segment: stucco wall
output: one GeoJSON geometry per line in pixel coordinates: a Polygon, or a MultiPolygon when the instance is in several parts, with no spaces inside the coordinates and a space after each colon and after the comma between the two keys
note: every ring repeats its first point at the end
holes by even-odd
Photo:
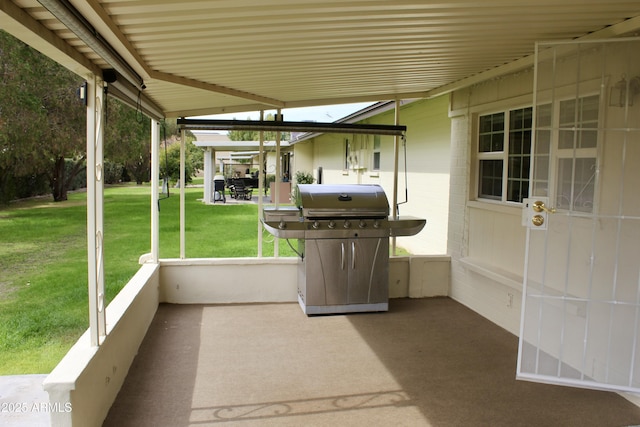
{"type": "Polygon", "coordinates": [[[159,266],[154,264],[145,264],[141,268],[106,308],[107,335],[99,347],[91,347],[90,342],[89,331],[85,332],[46,379],[43,388],[48,392],[50,403],[62,408],[70,404],[71,411],[51,412],[51,426],[101,426],[123,383],[134,358],[158,307],[159,266]]]}
{"type": "MultiPolygon", "coordinates": [[[[159,282],[159,302],[189,304],[257,303],[274,302],[297,302],[298,258],[284,257],[282,258],[248,258],[168,259],[162,260],[159,282]]],[[[450,271],[450,261],[447,255],[437,256],[411,256],[391,257],[389,269],[389,298],[411,297],[416,298],[447,295],[449,291],[450,271]]]]}
{"type": "Polygon", "coordinates": [[[475,168],[474,163],[476,117],[480,113],[485,113],[526,106],[532,104],[533,75],[532,68],[521,72],[499,78],[453,93],[451,99],[451,169],[449,211],[448,252],[452,259],[451,297],[515,334],[519,331],[526,230],[521,224],[521,207],[476,200],[475,168]]]}

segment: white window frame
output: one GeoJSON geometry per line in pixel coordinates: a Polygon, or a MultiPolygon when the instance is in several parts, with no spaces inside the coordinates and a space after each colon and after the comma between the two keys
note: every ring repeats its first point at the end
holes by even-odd
{"type": "Polygon", "coordinates": [[[343,149],[343,175],[349,175],[349,171],[351,164],[350,165],[351,160],[352,142],[349,138],[345,138],[344,140],[343,149]]]}
{"type": "MultiPolygon", "coordinates": [[[[595,147],[581,148],[560,148],[560,107],[562,103],[576,98],[565,97],[556,100],[552,106],[551,111],[551,128],[547,130],[550,134],[550,153],[544,153],[549,155],[549,179],[547,185],[547,194],[536,194],[544,196],[548,195],[551,202],[554,207],[559,210],[568,210],[567,206],[558,202],[559,198],[559,170],[561,161],[568,159],[594,159],[594,164],[597,171],[598,167],[598,151],[601,146],[601,140],[602,136],[600,130],[603,117],[602,99],[598,99],[598,112],[597,125],[593,129],[597,132],[595,147]]],[[[597,202],[598,192],[598,188],[597,175],[594,170],[593,192],[591,195],[591,210],[579,209],[577,210],[587,215],[592,213],[597,202]]],[[[584,94],[577,99],[582,99],[600,95],[598,92],[584,94]]],[[[539,107],[551,105],[550,103],[540,103],[539,107]]],[[[536,133],[540,134],[543,130],[538,128],[536,133]]],[[[532,175],[530,182],[530,187],[534,180],[532,175]]],[[[531,173],[533,176],[534,172],[532,169],[531,173]]]]}
{"type": "MultiPolygon", "coordinates": [[[[475,193],[475,200],[484,202],[497,203],[511,205],[521,205],[522,201],[513,201],[507,200],[508,195],[509,173],[509,148],[510,120],[512,112],[520,110],[531,109],[533,117],[532,105],[522,105],[488,112],[478,113],[477,118],[475,145],[476,160],[475,163],[476,170],[475,175],[476,184],[475,193]],[[482,117],[490,116],[495,114],[504,114],[504,126],[502,131],[503,141],[502,151],[480,152],[480,123],[482,117]],[[482,179],[480,175],[481,171],[481,160],[498,160],[502,161],[501,194],[499,198],[487,197],[480,194],[482,179]]],[[[528,185],[527,196],[530,194],[531,186],[530,173],[527,178],[528,185]]],[[[529,150],[530,168],[532,155],[529,150]]],[[[533,137],[532,130],[529,138],[533,137]]]]}
{"type": "Polygon", "coordinates": [[[381,146],[382,144],[381,139],[381,135],[374,135],[373,138],[372,152],[371,161],[371,171],[375,173],[379,172],[381,168],[382,155],[381,146]],[[376,168],[376,153],[378,156],[378,164],[376,168]]]}

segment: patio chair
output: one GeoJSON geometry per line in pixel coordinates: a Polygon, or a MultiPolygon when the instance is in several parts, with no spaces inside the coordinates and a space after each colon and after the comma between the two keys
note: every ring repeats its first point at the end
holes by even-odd
{"type": "Polygon", "coordinates": [[[233,187],[234,197],[238,200],[251,200],[252,196],[252,188],[249,186],[245,186],[244,180],[238,179],[233,179],[233,187]]]}

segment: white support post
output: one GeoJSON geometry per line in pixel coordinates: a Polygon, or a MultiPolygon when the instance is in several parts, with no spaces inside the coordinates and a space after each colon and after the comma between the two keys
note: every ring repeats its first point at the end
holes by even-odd
{"type": "MultiPolygon", "coordinates": [[[[393,196],[392,201],[393,205],[392,210],[392,216],[394,220],[398,218],[397,204],[398,206],[398,180],[399,158],[399,154],[400,136],[396,135],[394,138],[394,169],[393,192],[393,196]]],[[[397,99],[395,102],[395,124],[397,127],[400,123],[400,100],[397,99]]],[[[392,253],[395,257],[396,253],[396,237],[394,236],[391,240],[391,245],[392,253]]]]}
{"type": "MultiPolygon", "coordinates": [[[[275,155],[276,159],[276,173],[274,189],[275,205],[275,209],[279,208],[280,200],[280,184],[282,181],[281,160],[280,141],[281,135],[280,131],[276,131],[276,151],[275,155]]],[[[274,236],[274,257],[279,258],[279,238],[274,236]]],[[[276,120],[281,120],[281,111],[279,108],[277,111],[276,120]]]]}
{"type": "Polygon", "coordinates": [[[213,190],[212,186],[213,182],[213,178],[215,174],[215,164],[212,159],[213,159],[213,153],[212,148],[208,147],[204,151],[204,187],[203,202],[206,204],[210,204],[213,202],[212,198],[213,190]]]}
{"type": "Polygon", "coordinates": [[[87,80],[87,203],[87,233],[88,257],[89,326],[91,346],[99,346],[106,335],[104,279],[103,246],[103,211],[104,192],[103,169],[103,116],[104,90],[102,80],[94,75],[87,80]]]}
{"type": "Polygon", "coordinates": [[[160,123],[152,118],[151,123],[151,251],[153,262],[157,264],[159,261],[159,186],[159,173],[160,165],[159,161],[160,131],[160,123]]]}
{"type": "MultiPolygon", "coordinates": [[[[264,132],[262,129],[259,133],[258,179],[258,222],[258,256],[259,258],[263,256],[263,225],[260,219],[263,217],[263,209],[264,179],[263,169],[264,153],[264,132]]],[[[260,121],[264,121],[264,111],[260,110],[260,121]]]]}
{"type": "Polygon", "coordinates": [[[180,177],[179,181],[180,191],[180,259],[185,259],[186,255],[185,252],[186,241],[185,228],[185,192],[186,182],[185,165],[186,149],[185,130],[182,130],[181,134],[180,157],[180,177]]]}

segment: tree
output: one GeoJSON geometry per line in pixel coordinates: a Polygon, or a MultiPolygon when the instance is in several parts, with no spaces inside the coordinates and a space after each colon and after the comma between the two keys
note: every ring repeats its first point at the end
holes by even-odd
{"type": "MultiPolygon", "coordinates": [[[[160,161],[160,171],[162,176],[168,176],[174,182],[178,182],[180,177],[180,143],[174,136],[166,152],[166,158],[160,161]]],[[[203,168],[203,150],[192,143],[195,138],[190,132],[186,136],[185,169],[186,183],[192,182],[192,177],[203,168]]]]}
{"type": "MultiPolygon", "coordinates": [[[[84,169],[86,153],[86,109],[75,93],[82,83],[82,79],[5,32],[0,31],[0,202],[7,202],[16,197],[26,197],[39,194],[42,183],[46,183],[55,201],[67,200],[67,190],[73,185],[75,177],[84,169]]],[[[150,179],[150,119],[133,109],[110,97],[106,97],[104,108],[105,112],[104,140],[105,148],[104,176],[116,182],[122,168],[140,184],[150,179]]],[[[189,167],[195,171],[202,168],[202,154],[200,150],[198,156],[189,156],[189,167]]],[[[178,133],[175,121],[167,121],[170,135],[178,133]]]]}
{"type": "Polygon", "coordinates": [[[106,123],[104,137],[105,157],[114,163],[123,165],[125,171],[133,177],[138,185],[150,180],[150,119],[132,108],[115,99],[108,97],[106,103],[106,123]]]}
{"type": "Polygon", "coordinates": [[[48,72],[51,77],[51,88],[47,91],[42,90],[42,108],[46,113],[44,126],[47,131],[40,141],[44,144],[42,152],[49,154],[45,160],[49,163],[45,166],[49,172],[50,185],[54,201],[60,201],[67,200],[67,193],[74,179],[84,167],[86,154],[86,109],[78,99],[76,91],[82,80],[73,74],[47,58],[43,57],[43,72],[48,72]],[[68,162],[70,167],[66,168],[68,162]]]}
{"type": "Polygon", "coordinates": [[[85,146],[85,109],[76,96],[76,89],[83,80],[48,58],[4,32],[0,31],[0,179],[1,199],[7,199],[22,191],[14,186],[18,182],[32,183],[34,178],[47,177],[50,189],[55,201],[66,200],[68,187],[83,166],[85,146]],[[72,164],[71,168],[66,167],[68,162],[72,164]]]}
{"type": "MultiPolygon", "coordinates": [[[[259,141],[259,131],[241,130],[230,130],[228,134],[229,139],[233,141],[259,141]]],[[[264,131],[264,141],[276,141],[276,132],[272,131],[264,131]]],[[[282,141],[291,139],[288,132],[281,132],[280,139],[282,141]]],[[[274,114],[268,114],[265,119],[267,121],[274,121],[274,114]]],[[[246,120],[250,120],[249,118],[246,120]]]]}

